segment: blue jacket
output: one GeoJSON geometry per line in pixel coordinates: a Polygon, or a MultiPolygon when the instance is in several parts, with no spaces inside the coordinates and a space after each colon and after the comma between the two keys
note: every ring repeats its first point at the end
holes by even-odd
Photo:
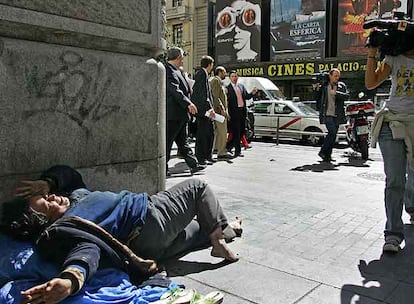
{"type": "Polygon", "coordinates": [[[126,257],[125,253],[116,248],[103,236],[84,226],[75,225],[71,221],[72,217],[76,216],[96,224],[115,238],[125,244],[133,230],[144,225],[147,208],[148,197],[146,193],[137,194],[127,191],[123,191],[119,193],[91,191],[84,188],[80,189],[75,188],[85,186],[79,173],[73,168],[66,166],[56,166],[49,169],[42,174],[42,178],[54,184],[54,193],[71,192],[71,207],[64,215],[47,229],[40,237],[37,242],[41,253],[51,260],[65,268],[71,265],[80,266],[84,271],[85,279],[91,277],[99,267],[117,267],[129,273],[138,273],[131,270],[130,262],[126,257]]]}

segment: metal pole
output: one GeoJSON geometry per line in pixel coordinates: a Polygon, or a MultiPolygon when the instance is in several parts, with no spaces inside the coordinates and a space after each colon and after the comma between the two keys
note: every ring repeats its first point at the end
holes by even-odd
{"type": "Polygon", "coordinates": [[[279,145],[279,126],[280,120],[279,120],[280,118],[278,114],[277,119],[277,123],[276,138],[276,145],[279,145]]]}

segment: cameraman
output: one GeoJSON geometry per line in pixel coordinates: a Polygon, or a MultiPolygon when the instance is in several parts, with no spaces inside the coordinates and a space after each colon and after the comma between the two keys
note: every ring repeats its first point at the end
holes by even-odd
{"type": "Polygon", "coordinates": [[[372,127],[372,146],[374,147],[378,139],[383,159],[386,178],[385,193],[385,209],[387,218],[384,232],[385,242],[382,251],[395,253],[400,250],[400,243],[404,240],[402,214],[403,205],[405,202],[405,209],[411,216],[410,222],[414,225],[414,162],[413,155],[414,133],[414,78],[410,77],[414,72],[414,44],[410,48],[411,39],[407,39],[406,43],[409,50],[395,56],[386,54],[384,59],[378,67],[376,58],[378,49],[369,45],[365,78],[366,89],[374,89],[391,75],[391,87],[390,98],[385,104],[382,110],[377,114],[372,127]]]}
{"type": "Polygon", "coordinates": [[[338,130],[340,124],[346,123],[346,120],[344,108],[344,102],[349,96],[345,83],[339,81],[340,76],[340,72],[337,68],[333,68],[329,72],[324,82],[316,92],[316,105],[319,115],[320,123],[325,124],[328,131],[328,133],[324,140],[323,144],[319,153],[318,154],[322,159],[323,161],[328,162],[335,161],[331,158],[333,147],[335,143],[338,130]]]}

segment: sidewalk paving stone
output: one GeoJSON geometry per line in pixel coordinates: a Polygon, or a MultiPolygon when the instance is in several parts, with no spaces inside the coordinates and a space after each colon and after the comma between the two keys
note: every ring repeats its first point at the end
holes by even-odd
{"type": "MultiPolygon", "coordinates": [[[[171,261],[168,269],[174,280],[185,283],[186,287],[208,292],[217,288],[225,293],[225,304],[264,303],[301,304],[314,303],[345,304],[412,303],[414,278],[414,227],[406,225],[406,247],[396,256],[381,255],[385,217],[383,201],[384,185],[383,164],[379,150],[370,150],[371,159],[363,164],[347,157],[350,148],[334,149],[334,157],[338,161],[333,165],[321,164],[317,155],[318,147],[302,146],[295,144],[282,144],[278,146],[272,143],[253,142],[253,148],[245,152],[245,157],[227,162],[218,162],[196,177],[204,179],[211,185],[230,220],[237,216],[243,216],[243,236],[230,243],[230,248],[241,255],[241,261],[231,264],[225,264],[210,256],[210,248],[188,254],[177,261],[171,261]]],[[[171,186],[187,178],[184,176],[167,178],[167,187],[171,186]]],[[[171,165],[182,163],[181,159],[173,158],[171,165]]],[[[404,214],[403,219],[408,223],[408,216],[404,214]]]]}

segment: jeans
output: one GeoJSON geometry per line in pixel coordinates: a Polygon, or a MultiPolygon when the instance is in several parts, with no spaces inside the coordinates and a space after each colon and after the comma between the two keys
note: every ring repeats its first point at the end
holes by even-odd
{"type": "Polygon", "coordinates": [[[227,220],[222,209],[211,188],[203,181],[196,179],[189,179],[176,185],[169,190],[163,191],[149,197],[147,215],[143,226],[139,234],[130,244],[130,248],[136,253],[145,258],[158,259],[166,259],[188,251],[197,248],[209,245],[209,235],[220,225],[224,228],[227,224],[227,220]]]}
{"type": "Polygon", "coordinates": [[[320,153],[327,157],[331,157],[332,151],[335,143],[339,125],[336,118],[337,117],[327,116],[325,118],[325,124],[328,131],[328,133],[324,140],[323,144],[321,148],[320,153]]]}
{"type": "Polygon", "coordinates": [[[407,167],[406,147],[403,140],[397,140],[393,139],[391,130],[388,123],[383,123],[378,139],[384,163],[384,171],[386,176],[385,195],[385,209],[387,218],[384,233],[385,237],[392,235],[397,236],[403,240],[403,225],[402,216],[403,204],[408,213],[414,213],[414,171],[407,167]]]}

